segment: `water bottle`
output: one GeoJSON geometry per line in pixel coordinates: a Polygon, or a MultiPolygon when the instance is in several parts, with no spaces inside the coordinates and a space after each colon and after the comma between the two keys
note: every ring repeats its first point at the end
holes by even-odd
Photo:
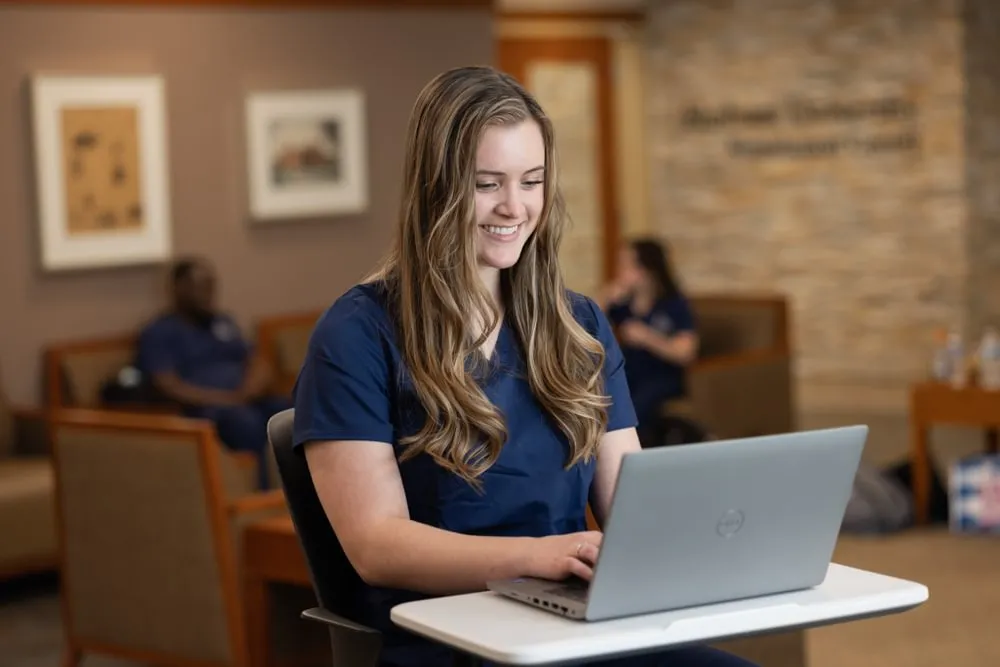
{"type": "Polygon", "coordinates": [[[934,332],[934,348],[931,363],[930,374],[932,381],[944,383],[950,381],[951,375],[951,363],[949,351],[947,345],[947,331],[941,329],[934,332]]]}
{"type": "Polygon", "coordinates": [[[982,388],[988,390],[1000,390],[1000,335],[995,328],[990,327],[985,330],[978,349],[979,365],[979,383],[982,388]]]}

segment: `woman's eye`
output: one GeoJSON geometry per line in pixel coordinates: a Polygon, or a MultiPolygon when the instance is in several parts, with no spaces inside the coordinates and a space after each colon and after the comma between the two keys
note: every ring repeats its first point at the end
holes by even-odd
{"type": "Polygon", "coordinates": [[[477,190],[484,191],[490,191],[496,189],[497,185],[496,183],[477,182],[476,186],[477,190]]]}
{"type": "Polygon", "coordinates": [[[545,182],[541,180],[535,180],[531,181],[527,181],[523,183],[524,186],[529,188],[533,188],[537,186],[541,185],[545,182]]]}

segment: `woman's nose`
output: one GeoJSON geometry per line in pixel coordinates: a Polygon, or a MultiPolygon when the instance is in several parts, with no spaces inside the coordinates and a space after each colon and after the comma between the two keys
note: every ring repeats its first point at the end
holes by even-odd
{"type": "Polygon", "coordinates": [[[515,186],[510,186],[503,189],[502,194],[502,198],[497,207],[498,214],[510,218],[517,219],[524,216],[524,206],[519,189],[515,186]]]}

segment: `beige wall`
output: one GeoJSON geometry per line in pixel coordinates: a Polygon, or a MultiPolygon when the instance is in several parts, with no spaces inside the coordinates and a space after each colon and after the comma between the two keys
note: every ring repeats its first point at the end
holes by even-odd
{"type": "Polygon", "coordinates": [[[995,0],[964,0],[966,98],[966,140],[967,150],[966,171],[969,232],[967,238],[968,259],[967,310],[968,330],[977,335],[984,325],[1000,326],[1000,54],[997,37],[1000,26],[1000,4],[995,0]]]}
{"type": "Polygon", "coordinates": [[[620,228],[624,236],[642,234],[648,227],[648,202],[645,142],[645,111],[643,65],[644,61],[644,27],[639,23],[621,21],[512,19],[499,19],[496,25],[497,37],[554,39],[558,38],[603,36],[609,38],[612,49],[613,101],[616,121],[615,132],[616,155],[615,160],[620,216],[620,228]]]}
{"type": "Polygon", "coordinates": [[[953,1],[882,0],[878,3],[766,0],[738,4],[721,0],[654,0],[650,5],[646,45],[651,227],[672,241],[685,283],[692,290],[782,291],[791,297],[798,371],[805,387],[833,386],[832,396],[863,403],[852,387],[886,387],[896,405],[903,405],[906,382],[925,374],[934,327],[964,323],[967,270],[962,20],[953,1]],[[875,116],[846,120],[796,121],[789,113],[790,100],[848,104],[898,99],[913,112],[902,117],[875,116]],[[764,114],[756,119],[684,124],[685,113],[693,107],[715,114],[729,106],[764,114]],[[760,152],[768,142],[820,142],[812,155],[760,152]],[[916,140],[916,149],[870,150],[873,140],[890,142],[916,140]],[[757,142],[755,155],[733,149],[739,141],[757,142]]]}
{"type": "Polygon", "coordinates": [[[362,275],[385,249],[396,210],[405,126],[412,102],[420,87],[438,71],[460,64],[490,64],[493,60],[493,25],[489,11],[266,11],[183,9],[39,9],[2,7],[0,13],[0,142],[6,159],[0,160],[0,307],[4,316],[0,341],[0,378],[14,402],[33,403],[40,397],[40,351],[45,342],[93,337],[130,330],[162,305],[162,266],[43,275],[38,268],[29,120],[24,81],[33,73],[158,73],[165,77],[175,247],[178,253],[201,253],[217,263],[221,276],[221,299],[248,327],[257,316],[324,307],[362,275]],[[367,96],[371,209],[364,215],[314,222],[248,226],[243,121],[243,96],[251,90],[337,86],[359,86],[367,96]]]}

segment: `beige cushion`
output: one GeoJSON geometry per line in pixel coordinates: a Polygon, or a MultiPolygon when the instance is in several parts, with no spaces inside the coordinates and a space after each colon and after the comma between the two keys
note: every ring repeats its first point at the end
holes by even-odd
{"type": "Polygon", "coordinates": [[[57,540],[53,469],[50,460],[42,458],[12,458],[0,460],[0,570],[6,563],[50,557],[54,560],[58,552],[57,540]]]}

